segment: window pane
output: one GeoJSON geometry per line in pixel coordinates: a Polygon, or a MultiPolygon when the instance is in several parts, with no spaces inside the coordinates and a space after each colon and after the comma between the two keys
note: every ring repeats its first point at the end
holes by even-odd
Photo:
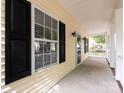
{"type": "Polygon", "coordinates": [[[43,54],[43,42],[41,41],[35,41],[35,54],[43,54]]]}
{"type": "Polygon", "coordinates": [[[57,40],[57,32],[53,30],[52,31],[52,40],[57,40]]]}
{"type": "Polygon", "coordinates": [[[38,38],[44,38],[44,27],[37,25],[35,25],[35,37],[38,38]]]}
{"type": "Polygon", "coordinates": [[[44,57],[44,65],[46,66],[50,65],[50,59],[51,61],[50,56],[52,54],[45,54],[44,57]]]}
{"type": "Polygon", "coordinates": [[[45,28],[45,39],[51,39],[51,30],[49,28],[45,28]]]}
{"type": "Polygon", "coordinates": [[[57,43],[51,43],[51,52],[57,52],[57,43]]]}
{"type": "Polygon", "coordinates": [[[52,29],[53,29],[57,31],[57,20],[53,19],[52,20],[52,29]]]}
{"type": "Polygon", "coordinates": [[[39,69],[39,68],[43,67],[43,55],[36,55],[35,58],[35,69],[39,69]]]}
{"type": "Polygon", "coordinates": [[[57,54],[56,53],[52,53],[52,63],[57,63],[57,54]]]}
{"type": "Polygon", "coordinates": [[[50,49],[51,51],[50,42],[44,42],[44,53],[50,53],[51,52],[50,49]]]}
{"type": "Polygon", "coordinates": [[[51,17],[45,14],[45,26],[52,28],[51,27],[51,17]]]}
{"type": "Polygon", "coordinates": [[[52,63],[57,63],[57,43],[51,43],[51,47],[52,57],[52,63]]]}
{"type": "Polygon", "coordinates": [[[44,13],[41,11],[35,8],[35,22],[39,24],[44,25],[44,13]]]}

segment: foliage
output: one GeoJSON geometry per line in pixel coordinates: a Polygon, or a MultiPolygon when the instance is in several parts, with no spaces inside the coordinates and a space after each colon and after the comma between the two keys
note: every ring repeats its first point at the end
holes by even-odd
{"type": "Polygon", "coordinates": [[[96,43],[101,44],[105,44],[105,35],[99,35],[91,37],[94,38],[92,39],[96,41],[96,43]]]}

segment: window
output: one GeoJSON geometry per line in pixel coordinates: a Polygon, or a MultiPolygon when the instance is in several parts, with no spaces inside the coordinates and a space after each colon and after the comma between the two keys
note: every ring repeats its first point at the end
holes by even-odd
{"type": "Polygon", "coordinates": [[[34,50],[34,54],[33,58],[35,62],[34,65],[35,65],[34,67],[34,71],[36,71],[42,68],[44,68],[57,63],[58,47],[58,21],[42,11],[36,8],[34,8],[34,21],[33,26],[34,24],[34,29],[33,34],[34,34],[33,38],[34,38],[32,42],[34,45],[34,47],[31,47],[36,49],[32,49],[34,50]]]}

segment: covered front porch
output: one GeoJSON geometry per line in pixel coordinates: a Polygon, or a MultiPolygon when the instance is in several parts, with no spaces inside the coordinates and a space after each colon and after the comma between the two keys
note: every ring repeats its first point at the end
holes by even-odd
{"type": "Polygon", "coordinates": [[[1,62],[0,66],[1,86],[0,93],[121,93],[123,89],[123,67],[123,54],[124,50],[123,43],[123,28],[122,24],[123,14],[123,3],[122,5],[123,0],[1,0],[1,15],[0,23],[1,21],[0,44],[0,56],[1,62]],[[93,49],[92,54],[90,54],[90,47],[95,48],[90,46],[90,36],[104,35],[103,43],[99,42],[99,46],[96,41],[95,44],[96,49],[93,49]],[[104,53],[99,55],[99,51],[101,51],[104,53]],[[95,56],[94,50],[98,51],[95,56]]]}

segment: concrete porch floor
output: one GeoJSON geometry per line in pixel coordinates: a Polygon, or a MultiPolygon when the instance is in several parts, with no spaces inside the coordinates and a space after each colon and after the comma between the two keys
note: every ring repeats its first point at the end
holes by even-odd
{"type": "Polygon", "coordinates": [[[112,72],[108,66],[107,61],[106,63],[106,59],[100,58],[89,58],[78,67],[74,70],[66,77],[55,86],[47,92],[50,93],[121,93],[121,92],[116,81],[113,76],[112,72]]]}

